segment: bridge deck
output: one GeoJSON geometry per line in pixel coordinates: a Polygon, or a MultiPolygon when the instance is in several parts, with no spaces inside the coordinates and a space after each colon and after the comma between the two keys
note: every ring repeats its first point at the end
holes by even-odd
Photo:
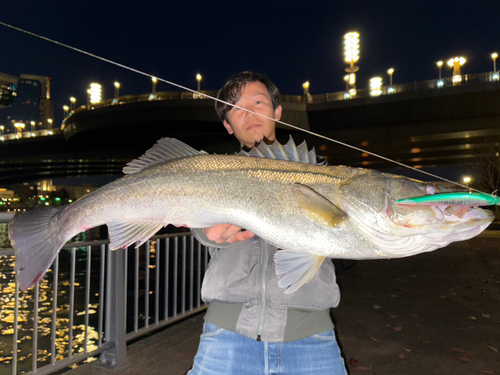
{"type": "MultiPolygon", "coordinates": [[[[500,342],[500,305],[499,301],[500,281],[500,232],[488,231],[476,238],[465,242],[456,243],[437,251],[408,258],[388,260],[358,262],[348,270],[338,269],[338,279],[342,292],[342,300],[339,307],[333,310],[343,354],[352,374],[364,370],[377,375],[391,375],[395,374],[418,375],[423,373],[464,375],[475,373],[498,374],[500,342]]],[[[128,346],[128,365],[117,372],[125,375],[148,374],[183,375],[190,367],[196,352],[203,321],[203,313],[128,346]]],[[[74,375],[110,375],[112,371],[101,369],[90,362],[67,374],[74,375]]]]}

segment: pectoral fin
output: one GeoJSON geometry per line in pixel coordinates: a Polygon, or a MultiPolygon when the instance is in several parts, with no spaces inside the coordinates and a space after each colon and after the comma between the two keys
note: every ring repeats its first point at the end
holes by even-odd
{"type": "Polygon", "coordinates": [[[110,249],[115,250],[121,248],[125,248],[136,242],[139,242],[136,247],[137,248],[145,242],[165,225],[163,224],[154,223],[147,221],[141,221],[115,220],[107,223],[110,235],[110,249]]]}
{"type": "Polygon", "coordinates": [[[278,250],[275,255],[276,272],[279,280],[278,283],[279,287],[286,288],[285,294],[290,294],[294,292],[304,284],[310,281],[316,273],[325,259],[326,257],[317,255],[307,252],[296,250],[278,250]]]}
{"type": "Polygon", "coordinates": [[[315,221],[321,224],[333,227],[340,227],[347,217],[347,214],[330,201],[312,189],[302,184],[294,184],[292,190],[292,196],[295,202],[305,214],[315,221]]]}

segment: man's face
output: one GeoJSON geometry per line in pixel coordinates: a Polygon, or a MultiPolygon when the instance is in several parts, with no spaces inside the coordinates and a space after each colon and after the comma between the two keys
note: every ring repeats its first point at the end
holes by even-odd
{"type": "MultiPolygon", "coordinates": [[[[262,141],[264,138],[270,141],[274,141],[275,137],[275,121],[257,115],[238,108],[233,107],[227,114],[228,121],[225,120],[223,123],[229,134],[234,134],[237,139],[243,144],[251,148],[257,143],[262,141]]],[[[235,105],[277,120],[281,118],[282,109],[280,105],[274,110],[271,98],[264,84],[260,82],[249,82],[241,90],[239,99],[235,105]]]]}

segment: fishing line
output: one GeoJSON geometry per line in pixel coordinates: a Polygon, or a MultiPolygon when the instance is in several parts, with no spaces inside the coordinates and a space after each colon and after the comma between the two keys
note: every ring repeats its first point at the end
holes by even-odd
{"type": "Polygon", "coordinates": [[[276,122],[286,126],[332,142],[370,155],[375,157],[398,165],[403,167],[429,176],[447,182],[460,186],[469,190],[473,190],[480,193],[481,191],[431,173],[413,167],[397,161],[355,146],[334,139],[288,123],[268,117],[264,115],[255,112],[224,101],[212,96],[167,80],[157,77],[145,72],[108,59],[66,44],[49,38],[0,21],[0,25],[7,27],[12,29],[49,42],[69,49],[108,63],[150,78],[155,78],[159,81],[166,83],[170,85],[205,97],[248,112],[256,115],[276,122]]]}

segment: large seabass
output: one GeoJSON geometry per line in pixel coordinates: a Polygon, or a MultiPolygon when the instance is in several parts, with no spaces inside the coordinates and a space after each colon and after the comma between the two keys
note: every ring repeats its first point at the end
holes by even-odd
{"type": "Polygon", "coordinates": [[[233,223],[249,230],[283,250],[277,251],[275,259],[280,286],[290,294],[312,278],[325,258],[370,259],[404,257],[441,248],[452,242],[469,239],[483,231],[493,219],[492,212],[478,208],[435,206],[402,206],[395,203],[398,199],[426,195],[449,190],[404,177],[370,170],[338,166],[317,165],[314,150],[308,152],[305,143],[296,148],[292,140],[283,146],[276,142],[269,147],[263,143],[252,150],[251,155],[211,155],[198,151],[175,139],[163,138],[142,157],[129,163],[124,169],[125,176],[62,208],[47,208],[16,215],[9,224],[9,237],[15,250],[20,287],[25,290],[41,279],[62,246],[79,232],[104,224],[108,224],[112,250],[144,242],[162,227],[170,223],[194,228],[209,227],[218,223],[233,223]]]}

